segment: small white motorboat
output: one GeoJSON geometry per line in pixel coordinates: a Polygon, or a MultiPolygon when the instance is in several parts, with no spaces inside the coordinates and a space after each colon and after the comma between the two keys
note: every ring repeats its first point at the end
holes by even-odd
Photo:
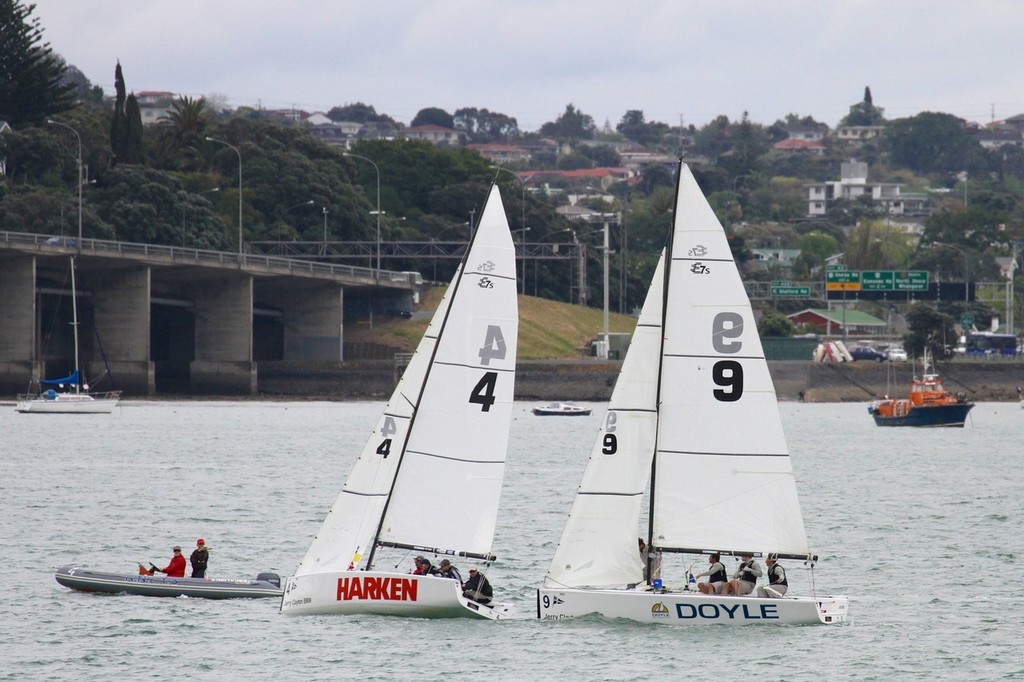
{"type": "Polygon", "coordinates": [[[556,402],[538,406],[533,408],[533,414],[540,416],[586,416],[592,414],[589,408],[582,407],[572,402],[556,402]]]}

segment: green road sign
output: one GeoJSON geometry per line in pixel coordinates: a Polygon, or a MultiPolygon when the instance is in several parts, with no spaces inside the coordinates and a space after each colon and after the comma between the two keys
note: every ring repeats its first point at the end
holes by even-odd
{"type": "Polygon", "coordinates": [[[861,290],[866,291],[894,291],[894,271],[861,271],[861,290]]]}
{"type": "Polygon", "coordinates": [[[804,297],[806,298],[810,296],[810,287],[806,286],[794,286],[787,284],[777,286],[774,282],[770,287],[770,295],[783,297],[787,296],[798,297],[804,297]]]}
{"type": "Polygon", "coordinates": [[[839,270],[830,270],[826,272],[826,291],[859,291],[861,288],[861,271],[839,270]]]}
{"type": "Polygon", "coordinates": [[[928,271],[898,271],[894,273],[894,281],[896,290],[905,291],[928,291],[928,271]]]}
{"type": "Polygon", "coordinates": [[[843,271],[847,269],[847,266],[844,264],[826,264],[826,272],[843,271]]]}
{"type": "Polygon", "coordinates": [[[974,322],[974,317],[973,313],[966,312],[961,314],[960,323],[961,327],[965,329],[969,329],[973,328],[974,322]]]}

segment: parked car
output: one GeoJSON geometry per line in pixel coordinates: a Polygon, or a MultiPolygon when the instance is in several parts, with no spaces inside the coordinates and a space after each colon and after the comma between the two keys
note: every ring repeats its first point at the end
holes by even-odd
{"type": "Polygon", "coordinates": [[[854,361],[863,360],[873,360],[879,362],[881,362],[886,359],[886,355],[873,348],[867,347],[855,347],[849,350],[851,356],[854,361]]]}
{"type": "Polygon", "coordinates": [[[891,347],[886,351],[886,356],[889,361],[896,362],[904,362],[908,360],[908,356],[904,348],[896,347],[891,347]]]}

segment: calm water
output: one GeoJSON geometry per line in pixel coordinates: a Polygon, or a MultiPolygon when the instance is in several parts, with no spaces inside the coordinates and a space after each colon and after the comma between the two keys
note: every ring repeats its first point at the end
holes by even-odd
{"type": "MultiPolygon", "coordinates": [[[[824,556],[814,575],[819,590],[850,595],[852,620],[842,627],[669,628],[591,619],[551,624],[533,620],[533,589],[541,583],[604,407],[588,418],[535,418],[518,403],[495,550],[500,558],[489,575],[501,597],[518,603],[517,619],[499,623],[362,617],[282,617],[275,600],[212,601],[75,594],[54,582],[52,570],[67,563],[130,573],[138,562],[165,564],[175,543],[189,550],[199,536],[212,547],[211,576],[248,577],[267,569],[286,575],[295,569],[384,403],[129,402],[110,417],[18,415],[10,405],[0,406],[0,551],[7,575],[0,607],[0,679],[106,680],[180,676],[202,679],[364,680],[439,679],[541,680],[546,679],[630,680],[649,677],[730,680],[754,675],[786,680],[1011,679],[1024,677],[1023,480],[1020,448],[1024,411],[1016,404],[979,404],[964,430],[879,429],[861,404],[781,404],[812,546],[824,556]]],[[[805,586],[805,571],[788,561],[790,576],[805,586]]],[[[668,583],[684,569],[667,562],[668,583]]]]}

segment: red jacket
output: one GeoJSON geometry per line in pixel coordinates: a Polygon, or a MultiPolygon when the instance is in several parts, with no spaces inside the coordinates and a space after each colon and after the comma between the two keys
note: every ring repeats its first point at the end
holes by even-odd
{"type": "Polygon", "coordinates": [[[184,555],[179,553],[174,555],[167,567],[158,570],[164,573],[169,577],[184,577],[186,568],[186,561],[184,555]]]}

